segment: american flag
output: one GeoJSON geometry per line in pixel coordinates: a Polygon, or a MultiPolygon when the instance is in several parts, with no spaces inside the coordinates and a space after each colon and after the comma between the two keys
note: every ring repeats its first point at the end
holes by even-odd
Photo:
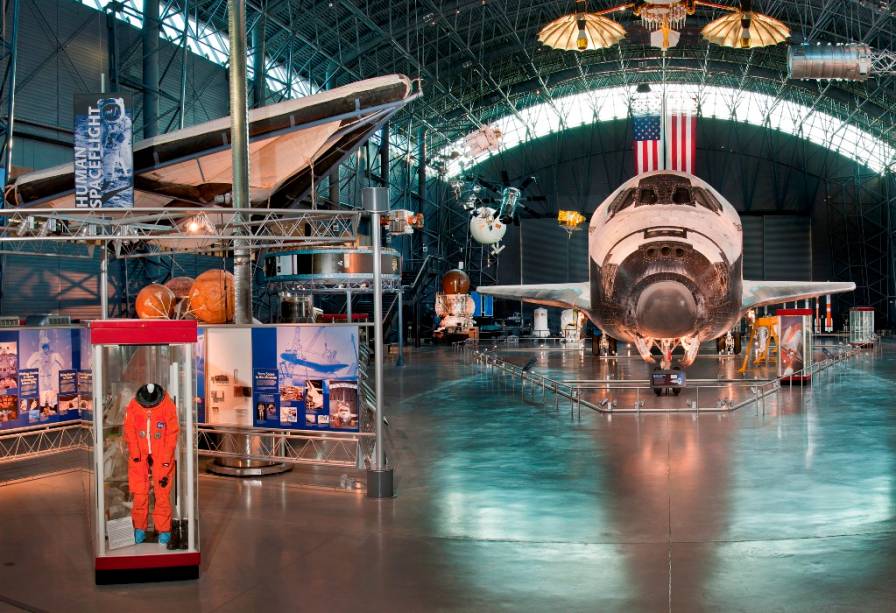
{"type": "Polygon", "coordinates": [[[661,142],[661,123],[659,115],[633,116],[633,130],[635,145],[635,158],[636,174],[663,169],[663,164],[661,142]]]}
{"type": "Polygon", "coordinates": [[[688,112],[671,113],[667,118],[666,133],[666,159],[670,169],[693,174],[696,146],[696,117],[688,112]]]}

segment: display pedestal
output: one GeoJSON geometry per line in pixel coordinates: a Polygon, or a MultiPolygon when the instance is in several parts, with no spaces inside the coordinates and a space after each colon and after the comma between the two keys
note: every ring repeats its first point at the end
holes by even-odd
{"type": "MultiPolygon", "coordinates": [[[[233,477],[254,477],[281,474],[292,470],[292,466],[285,463],[266,462],[244,458],[217,458],[207,466],[208,472],[219,475],[233,477]]],[[[248,434],[235,437],[240,442],[244,441],[247,447],[251,447],[251,438],[248,434]]]]}
{"type": "Polygon", "coordinates": [[[389,498],[394,497],[394,486],[393,481],[394,473],[392,468],[381,470],[367,470],[367,497],[372,498],[389,498]]]}
{"type": "Polygon", "coordinates": [[[136,550],[130,555],[119,551],[119,555],[97,558],[95,566],[95,581],[97,585],[106,585],[128,583],[139,583],[199,579],[200,552],[174,553],[157,553],[164,550],[164,546],[157,543],[143,543],[126,549],[136,550]]]}

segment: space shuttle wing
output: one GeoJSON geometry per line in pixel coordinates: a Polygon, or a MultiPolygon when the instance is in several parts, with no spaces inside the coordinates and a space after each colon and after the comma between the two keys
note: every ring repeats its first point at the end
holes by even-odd
{"type": "Polygon", "coordinates": [[[828,294],[841,293],[854,291],[856,287],[853,282],[812,282],[790,281],[755,281],[743,280],[743,287],[742,308],[746,310],[755,307],[796,301],[828,294]]]}
{"type": "MultiPolygon", "coordinates": [[[[287,207],[308,195],[318,179],[335,168],[396,112],[420,95],[406,76],[395,74],[360,81],[305,97],[288,100],[248,111],[250,199],[255,206],[287,207]]],[[[225,197],[232,189],[231,121],[229,116],[139,141],[133,145],[134,197],[136,207],[189,206],[213,206],[226,203],[225,197]]],[[[4,196],[8,207],[31,206],[61,208],[74,207],[74,168],[72,162],[19,176],[4,196]]]]}
{"type": "Polygon", "coordinates": [[[567,308],[578,308],[586,311],[590,309],[590,285],[587,281],[580,283],[541,284],[519,285],[489,286],[481,286],[476,290],[479,294],[514,300],[521,300],[525,302],[547,306],[567,308]]]}

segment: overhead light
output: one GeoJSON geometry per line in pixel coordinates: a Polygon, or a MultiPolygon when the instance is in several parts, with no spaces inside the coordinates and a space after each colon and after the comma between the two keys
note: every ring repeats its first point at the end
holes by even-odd
{"type": "Polygon", "coordinates": [[[586,22],[584,18],[577,19],[578,32],[578,36],[576,40],[576,46],[579,51],[585,51],[588,47],[588,41],[586,33],[586,22]]]}
{"type": "Polygon", "coordinates": [[[542,28],[538,35],[538,40],[543,44],[549,47],[560,50],[584,51],[611,47],[627,36],[623,26],[608,18],[600,15],[579,12],[565,15],[551,22],[542,28]]]}
{"type": "Polygon", "coordinates": [[[707,24],[702,31],[703,37],[711,43],[721,46],[734,48],[749,49],[776,45],[785,41],[790,37],[790,30],[783,22],[766,15],[751,11],[743,11],[739,10],[714,20],[707,24]]]}
{"type": "Polygon", "coordinates": [[[216,228],[211,222],[208,216],[205,212],[202,212],[190,218],[184,226],[187,232],[191,234],[212,234],[216,232],[216,228]]]}

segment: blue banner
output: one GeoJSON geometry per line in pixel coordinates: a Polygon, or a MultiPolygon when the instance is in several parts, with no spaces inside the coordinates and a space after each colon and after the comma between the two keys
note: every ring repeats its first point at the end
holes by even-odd
{"type": "Polygon", "coordinates": [[[129,208],[134,206],[134,194],[132,106],[130,95],[118,93],[101,94],[75,94],[74,99],[74,153],[75,203],[78,208],[129,208]]]}

